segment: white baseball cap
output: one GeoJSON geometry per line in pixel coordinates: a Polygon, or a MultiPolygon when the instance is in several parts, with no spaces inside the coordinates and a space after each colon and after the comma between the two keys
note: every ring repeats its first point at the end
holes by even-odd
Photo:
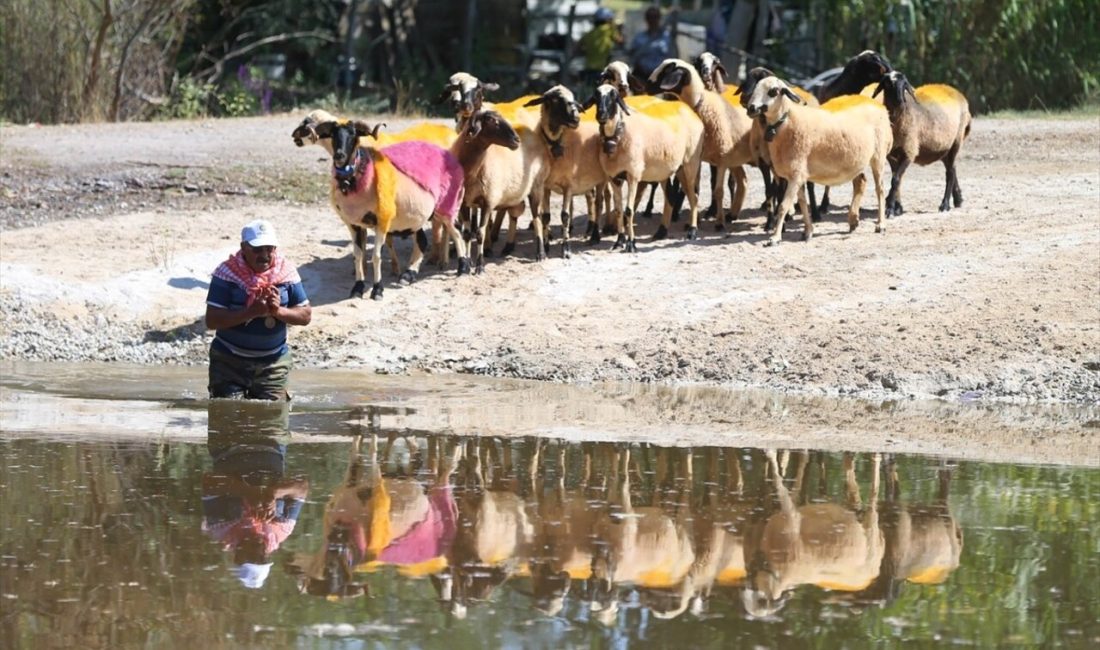
{"type": "Polygon", "coordinates": [[[273,225],[267,220],[259,219],[250,222],[244,226],[241,232],[241,241],[248,244],[253,247],[271,246],[278,247],[278,242],[273,225]]]}
{"type": "Polygon", "coordinates": [[[272,563],[261,564],[245,563],[234,568],[234,573],[243,586],[247,588],[254,589],[262,587],[272,567],[272,563]]]}

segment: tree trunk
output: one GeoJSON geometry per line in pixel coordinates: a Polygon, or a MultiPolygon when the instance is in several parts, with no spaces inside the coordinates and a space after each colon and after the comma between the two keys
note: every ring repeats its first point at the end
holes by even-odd
{"type": "Polygon", "coordinates": [[[104,46],[109,32],[114,20],[112,12],[111,0],[102,0],[102,14],[88,65],[88,71],[82,95],[83,103],[81,110],[85,117],[90,107],[93,106],[94,96],[98,86],[104,46]]]}

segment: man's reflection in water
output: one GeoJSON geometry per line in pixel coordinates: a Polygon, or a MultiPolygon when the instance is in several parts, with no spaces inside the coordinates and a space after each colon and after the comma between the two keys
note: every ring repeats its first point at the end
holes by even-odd
{"type": "Polygon", "coordinates": [[[303,477],[285,477],[286,444],[289,438],[289,405],[285,402],[260,402],[212,399],[209,406],[208,449],[213,461],[213,469],[203,475],[203,531],[232,553],[234,574],[245,588],[261,588],[270,572],[273,554],[294,529],[300,511],[308,492],[308,480],[303,477]]]}

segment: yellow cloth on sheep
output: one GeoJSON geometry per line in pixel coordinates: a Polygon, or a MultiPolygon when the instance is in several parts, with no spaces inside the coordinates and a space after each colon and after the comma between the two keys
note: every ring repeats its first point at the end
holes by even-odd
{"type": "Polygon", "coordinates": [[[378,202],[376,215],[378,220],[378,228],[380,232],[388,232],[396,216],[396,194],[397,172],[391,161],[380,152],[372,148],[367,148],[375,170],[375,183],[378,202]]]}
{"type": "Polygon", "coordinates": [[[371,511],[371,518],[369,535],[366,546],[367,553],[369,558],[377,558],[380,554],[392,541],[391,526],[391,498],[385,486],[385,481],[380,481],[378,485],[373,491],[369,500],[368,505],[371,511]]]}

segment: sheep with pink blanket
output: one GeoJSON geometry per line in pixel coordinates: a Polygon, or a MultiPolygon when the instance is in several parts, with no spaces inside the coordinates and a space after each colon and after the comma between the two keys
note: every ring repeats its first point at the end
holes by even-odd
{"type": "Polygon", "coordinates": [[[330,198],[334,209],[351,231],[356,265],[356,280],[351,296],[362,296],[365,288],[365,229],[374,230],[376,244],[372,255],[373,279],[371,299],[382,299],[381,268],[381,246],[389,233],[415,233],[417,245],[413,249],[408,269],[399,277],[404,282],[411,282],[416,278],[428,241],[422,229],[431,219],[434,230],[445,229],[458,250],[460,275],[470,271],[465,245],[453,222],[463,199],[464,183],[462,167],[450,152],[428,142],[416,141],[401,142],[377,149],[359,144],[363,137],[377,133],[363,122],[335,119],[298,127],[292,135],[297,143],[305,136],[327,141],[325,149],[331,148],[333,162],[330,198]]]}

